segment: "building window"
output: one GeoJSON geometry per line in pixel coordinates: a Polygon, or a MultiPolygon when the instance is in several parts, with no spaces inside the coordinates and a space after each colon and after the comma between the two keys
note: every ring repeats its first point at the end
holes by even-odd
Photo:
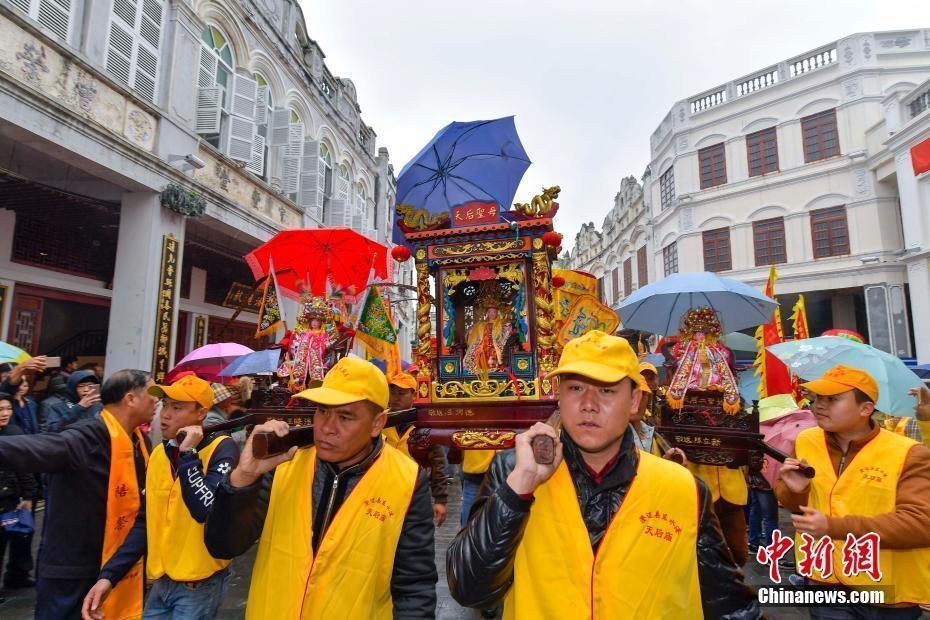
{"type": "Polygon", "coordinates": [[[632,256],[624,260],[623,270],[624,297],[629,296],[632,292],[632,256]]]}
{"type": "Polygon", "coordinates": [[[336,198],[339,199],[348,201],[349,197],[350,173],[348,166],[344,163],[339,165],[336,193],[336,198]]]}
{"type": "Polygon", "coordinates": [[[677,242],[673,242],[663,248],[663,253],[664,275],[668,276],[674,273],[678,273],[678,263],[677,242]]]}
{"type": "Polygon", "coordinates": [[[333,158],[330,149],[326,144],[321,142],[319,158],[323,169],[324,191],[324,196],[330,199],[333,195],[333,158]]]}
{"type": "Polygon", "coordinates": [[[69,38],[72,19],[72,0],[11,0],[12,4],[41,25],[54,33],[62,41],[67,42],[69,38]]]}
{"type": "Polygon", "coordinates": [[[597,279],[598,285],[598,297],[602,303],[608,303],[607,297],[606,284],[606,276],[603,276],[597,279]]]}
{"type": "Polygon", "coordinates": [[[661,208],[664,210],[670,207],[675,198],[675,190],[674,169],[671,165],[668,170],[660,176],[660,194],[661,208]]]}
{"type": "Polygon", "coordinates": [[[222,88],[222,108],[227,108],[226,100],[230,79],[234,72],[232,53],[227,38],[216,26],[208,25],[202,32],[202,44],[200,75],[198,81],[198,85],[203,88],[218,86],[222,88]]]}
{"type": "Polygon", "coordinates": [[[720,143],[699,150],[700,185],[701,189],[706,189],[727,183],[725,147],[724,143],[720,143]]]}
{"type": "MultiPolygon", "coordinates": [[[[109,26],[106,62],[107,73],[124,85],[136,91],[140,96],[149,101],[155,100],[159,75],[160,42],[164,9],[162,0],[143,0],[136,2],[125,0],[115,0],[109,26]]],[[[65,0],[62,4],[71,5],[70,0],[65,0]]]]}
{"type": "Polygon", "coordinates": [[[837,128],[836,111],[832,109],[827,111],[801,118],[805,157],[805,162],[813,162],[840,154],[837,128]]]}
{"type": "Polygon", "coordinates": [[[268,135],[268,127],[274,107],[273,95],[265,77],[258,73],[253,73],[253,78],[259,87],[258,94],[265,92],[265,102],[256,104],[257,111],[256,118],[256,135],[255,156],[261,158],[246,167],[262,179],[267,179],[267,161],[268,149],[267,145],[268,135]]]}
{"type": "Polygon", "coordinates": [[[778,158],[776,128],[772,127],[746,136],[749,171],[749,176],[757,176],[778,171],[778,158]]]}
{"type": "Polygon", "coordinates": [[[753,232],[755,259],[755,265],[759,266],[786,263],[786,253],[784,219],[782,217],[753,222],[753,232]]]}
{"type": "Polygon", "coordinates": [[[721,228],[702,232],[703,243],[704,265],[705,270],[711,272],[718,272],[730,270],[732,267],[731,261],[730,240],[730,235],[729,228],[721,228]]]}
{"type": "Polygon", "coordinates": [[[640,288],[644,286],[648,283],[648,269],[646,251],[646,246],[644,245],[637,250],[638,287],[640,288]]]}
{"type": "Polygon", "coordinates": [[[810,211],[811,225],[813,241],[814,258],[820,258],[845,255],[850,253],[847,217],[845,206],[840,206],[810,211]]]}

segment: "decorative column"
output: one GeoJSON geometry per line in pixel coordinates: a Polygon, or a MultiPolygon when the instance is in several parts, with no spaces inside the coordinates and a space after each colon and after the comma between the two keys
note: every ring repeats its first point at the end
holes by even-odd
{"type": "Polygon", "coordinates": [[[555,368],[555,337],[553,329],[554,321],[550,265],[549,257],[540,238],[534,238],[533,243],[534,252],[532,253],[536,316],[536,338],[538,350],[538,361],[541,375],[545,375],[555,368]]]}
{"type": "Polygon", "coordinates": [[[173,351],[176,334],[177,310],[185,225],[184,217],[162,207],[159,194],[155,192],[124,193],[122,200],[107,345],[105,374],[127,368],[155,371],[160,363],[168,369],[174,364],[173,351]]]}
{"type": "Polygon", "coordinates": [[[417,327],[418,345],[415,358],[418,366],[418,397],[422,399],[429,398],[431,394],[431,371],[434,358],[434,353],[432,347],[430,313],[434,300],[430,292],[430,285],[428,264],[426,258],[426,250],[421,248],[416,251],[415,260],[417,276],[418,300],[417,313],[418,329],[417,327]]]}

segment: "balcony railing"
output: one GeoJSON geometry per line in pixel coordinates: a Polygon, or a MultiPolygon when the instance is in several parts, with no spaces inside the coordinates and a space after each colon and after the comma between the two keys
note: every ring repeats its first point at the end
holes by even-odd
{"type": "Polygon", "coordinates": [[[694,114],[711,108],[726,102],[726,87],[718,90],[708,93],[690,101],[690,109],[692,114],[694,114]]]}
{"type": "Polygon", "coordinates": [[[789,62],[789,77],[793,78],[830,65],[837,61],[837,51],[835,45],[833,47],[822,49],[809,55],[794,60],[789,62]]]}
{"type": "Polygon", "coordinates": [[[758,91],[778,83],[778,71],[777,67],[765,71],[741,81],[736,84],[736,96],[741,97],[750,93],[758,91]]]}
{"type": "Polygon", "coordinates": [[[918,87],[909,95],[904,99],[903,103],[907,108],[909,115],[908,120],[913,119],[930,108],[930,79],[918,87]]]}

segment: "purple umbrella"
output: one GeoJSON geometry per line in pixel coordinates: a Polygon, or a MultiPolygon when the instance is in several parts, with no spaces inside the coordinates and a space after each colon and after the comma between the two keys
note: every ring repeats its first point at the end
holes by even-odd
{"type": "Polygon", "coordinates": [[[197,348],[182,359],[165,377],[165,382],[173,382],[178,374],[185,371],[192,371],[198,376],[208,381],[221,382],[230,378],[221,377],[219,373],[234,360],[243,355],[255,352],[250,348],[237,343],[227,342],[210,344],[197,348]]]}

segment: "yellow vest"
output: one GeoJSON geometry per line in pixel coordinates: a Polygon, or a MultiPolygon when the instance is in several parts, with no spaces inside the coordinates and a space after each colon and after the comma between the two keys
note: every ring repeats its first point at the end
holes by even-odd
{"type": "MultiPolygon", "coordinates": [[[[153,450],[146,474],[146,522],[148,546],[146,569],[147,578],[153,580],[166,575],[174,581],[184,582],[204,580],[228,566],[231,561],[216,559],[207,551],[204,541],[204,525],[194,520],[183,500],[180,479],[172,476],[171,465],[162,443],[153,450]]],[[[226,435],[217,438],[197,453],[205,470],[211,457],[220,442],[232,439],[226,435]]]]}
{"type": "Polygon", "coordinates": [[[248,620],[310,619],[345,620],[376,618],[391,619],[393,608],[390,587],[396,548],[412,497],[418,473],[418,464],[388,445],[384,445],[383,450],[348,495],[327,529],[314,556],[312,545],[313,533],[312,487],[316,462],[316,448],[299,450],[292,460],[278,466],[275,472],[270,501],[253,570],[246,614],[248,620]]]}
{"type": "Polygon", "coordinates": [[[524,535],[516,553],[513,583],[504,600],[504,619],[624,618],[673,620],[702,618],[702,610],[696,552],[698,526],[698,495],[695,479],[685,468],[641,451],[636,476],[596,551],[592,547],[568,468],[563,460],[551,478],[537,489],[524,535]]]}
{"type": "Polygon", "coordinates": [[[463,456],[462,462],[463,472],[467,474],[484,474],[488,469],[497,451],[493,450],[462,450],[463,456]]]}
{"type": "Polygon", "coordinates": [[[398,432],[396,428],[385,428],[382,435],[384,442],[411,458],[408,446],[408,442],[410,435],[414,429],[414,426],[410,426],[402,437],[398,432]]]}
{"type": "Polygon", "coordinates": [[[687,466],[692,473],[706,483],[712,495],[712,500],[716,501],[721,498],[732,504],[745,506],[748,502],[748,486],[742,469],[732,469],[724,466],[706,465],[688,461],[687,466]]]}
{"type": "MultiPolygon", "coordinates": [[[[809,428],[798,435],[795,448],[798,458],[804,458],[817,472],[810,485],[809,505],[828,516],[872,516],[895,511],[897,485],[909,450],[917,442],[884,429],[865,445],[845,467],[838,479],[828,452],[825,434],[821,428],[809,428]]],[[[811,577],[817,581],[855,586],[891,585],[893,592],[887,593],[885,603],[930,603],[930,547],[911,549],[880,549],[881,582],[876,583],[864,572],[849,578],[842,574],[844,540],[834,540],[833,574],[826,578],[815,568],[811,577]]],[[[796,556],[800,555],[797,549],[802,540],[796,536],[796,556]]]]}

